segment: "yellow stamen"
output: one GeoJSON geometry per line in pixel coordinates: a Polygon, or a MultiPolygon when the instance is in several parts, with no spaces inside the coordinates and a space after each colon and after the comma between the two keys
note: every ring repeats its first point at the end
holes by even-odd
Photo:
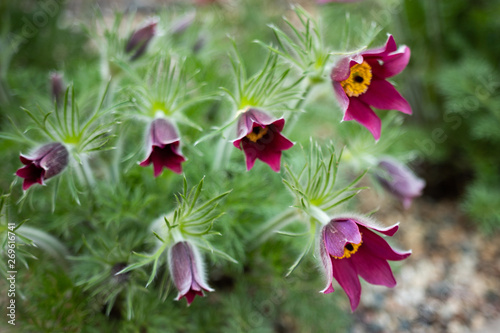
{"type": "Polygon", "coordinates": [[[350,243],[346,243],[345,247],[344,248],[344,252],[343,256],[339,257],[338,257],[331,255],[332,258],[337,259],[343,259],[351,257],[351,255],[355,254],[358,250],[362,243],[362,240],[360,243],[356,244],[350,243]]]}
{"type": "Polygon", "coordinates": [[[356,64],[350,69],[351,71],[349,78],[345,80],[340,82],[346,94],[350,97],[357,97],[366,92],[371,82],[372,76],[371,66],[366,62],[360,64],[356,64]]]}
{"type": "Polygon", "coordinates": [[[260,139],[266,134],[268,130],[267,127],[263,128],[259,126],[253,128],[253,131],[246,135],[246,136],[250,141],[255,142],[260,139]]]}

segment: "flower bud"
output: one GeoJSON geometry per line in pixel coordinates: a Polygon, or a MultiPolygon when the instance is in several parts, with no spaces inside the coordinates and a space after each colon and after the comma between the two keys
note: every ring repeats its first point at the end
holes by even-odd
{"type": "Polygon", "coordinates": [[[401,201],[405,209],[409,208],[413,199],[414,198],[420,196],[425,185],[425,181],[416,176],[408,167],[394,159],[389,158],[385,158],[379,161],[378,168],[375,175],[380,184],[388,191],[401,201]]]}
{"type": "Polygon", "coordinates": [[[143,27],[137,30],[131,35],[125,48],[125,52],[129,53],[133,52],[131,60],[134,60],[142,56],[151,40],[156,33],[157,20],[151,21],[143,27]]]}
{"type": "Polygon", "coordinates": [[[175,172],[180,174],[182,171],[181,163],[185,161],[185,159],[180,150],[180,139],[173,124],[164,118],[156,118],[151,124],[149,131],[147,147],[147,158],[139,164],[142,166],[147,166],[153,163],[154,173],[155,177],[159,176],[164,168],[168,168],[175,172]]]}
{"type": "Polygon", "coordinates": [[[65,90],[64,85],[61,74],[56,72],[54,72],[50,74],[51,93],[53,102],[54,101],[56,101],[57,105],[61,105],[62,99],[64,98],[65,90]]]}
{"type": "Polygon", "coordinates": [[[195,246],[186,241],[181,241],[173,245],[170,249],[168,259],[170,272],[174,283],[178,290],[177,301],[186,296],[187,304],[190,305],[194,299],[196,295],[203,296],[203,290],[208,291],[214,291],[206,283],[202,260],[198,250],[195,246]]]}
{"type": "Polygon", "coordinates": [[[25,166],[16,171],[16,175],[24,179],[23,184],[23,190],[26,190],[36,183],[44,185],[44,180],[48,179],[62,172],[68,163],[68,152],[64,145],[58,142],[55,142],[44,145],[39,148],[30,156],[20,155],[20,160],[25,166]]]}

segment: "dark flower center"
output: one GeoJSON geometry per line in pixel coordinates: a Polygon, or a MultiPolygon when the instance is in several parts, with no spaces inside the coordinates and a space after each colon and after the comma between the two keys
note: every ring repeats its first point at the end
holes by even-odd
{"type": "Polygon", "coordinates": [[[344,251],[343,255],[338,257],[333,255],[331,255],[332,258],[337,259],[342,259],[349,258],[358,251],[358,248],[362,245],[362,241],[359,243],[346,243],[344,247],[344,251]]]}
{"type": "Polygon", "coordinates": [[[253,127],[252,132],[251,132],[246,136],[249,140],[253,142],[257,142],[260,139],[265,135],[267,134],[268,130],[267,126],[263,128],[259,126],[255,126],[257,127],[253,127]]]}
{"type": "Polygon", "coordinates": [[[347,96],[352,97],[357,97],[366,92],[371,84],[372,75],[371,67],[366,61],[360,64],[356,64],[350,68],[350,76],[345,80],[340,82],[341,85],[345,92],[347,96]]]}

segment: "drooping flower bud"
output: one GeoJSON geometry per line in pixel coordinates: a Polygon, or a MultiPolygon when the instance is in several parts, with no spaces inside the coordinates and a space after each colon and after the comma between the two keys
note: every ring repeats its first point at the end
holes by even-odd
{"type": "Polygon", "coordinates": [[[50,74],[51,93],[53,102],[54,101],[56,101],[57,105],[61,105],[61,103],[64,97],[65,91],[64,85],[61,74],[56,72],[54,72],[50,74]]]}
{"type": "Polygon", "coordinates": [[[237,148],[244,151],[246,159],[247,171],[252,168],[257,158],[270,166],[273,171],[279,172],[280,168],[282,151],[289,149],[295,144],[280,134],[286,121],[282,118],[276,119],[261,111],[254,109],[249,109],[240,116],[237,127],[237,138],[233,141],[233,145],[237,148]]]}
{"type": "Polygon", "coordinates": [[[170,248],[168,258],[169,267],[173,282],[178,290],[177,301],[186,296],[187,304],[190,305],[194,299],[196,295],[203,296],[203,290],[208,291],[213,291],[213,289],[209,287],[206,281],[203,266],[203,262],[197,248],[187,241],[182,241],[176,243],[170,248]]]}
{"type": "Polygon", "coordinates": [[[425,181],[417,176],[406,166],[398,161],[391,158],[385,158],[379,161],[378,168],[375,175],[380,184],[389,192],[401,201],[405,209],[409,208],[413,199],[421,195],[422,191],[425,186],[425,181]]]}
{"type": "Polygon", "coordinates": [[[327,277],[327,283],[323,293],[330,293],[334,291],[332,283],[334,277],[349,297],[352,311],[356,309],[359,304],[361,293],[361,286],[358,275],[371,284],[386,286],[392,288],[397,284],[387,260],[396,261],[403,260],[410,255],[412,251],[400,252],[395,250],[380,236],[373,231],[379,232],[388,236],[393,236],[398,229],[398,224],[385,228],[378,227],[358,217],[339,217],[333,219],[322,228],[319,239],[319,251],[324,270],[327,277]]]}
{"type": "Polygon", "coordinates": [[[59,142],[55,142],[44,145],[39,148],[32,154],[30,156],[20,155],[20,160],[26,166],[17,170],[16,175],[24,179],[23,184],[23,190],[26,190],[33,185],[37,183],[43,185],[44,185],[44,180],[48,179],[62,172],[68,163],[68,152],[65,146],[59,142]]]}
{"type": "Polygon", "coordinates": [[[154,36],[155,36],[156,32],[157,20],[152,20],[143,27],[137,30],[132,34],[127,43],[125,48],[125,52],[128,53],[134,52],[131,57],[131,60],[135,60],[143,55],[148,45],[154,36]]]}
{"type": "Polygon", "coordinates": [[[147,147],[147,158],[139,164],[142,166],[147,166],[153,163],[154,173],[155,177],[159,176],[164,168],[168,168],[173,171],[180,174],[182,171],[181,163],[185,161],[185,159],[180,150],[180,139],[174,126],[174,125],[164,118],[157,118],[150,124],[147,147]]]}

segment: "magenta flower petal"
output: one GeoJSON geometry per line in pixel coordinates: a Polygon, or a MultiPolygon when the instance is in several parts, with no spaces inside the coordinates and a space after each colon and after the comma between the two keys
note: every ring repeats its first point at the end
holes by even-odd
{"type": "MultiPolygon", "coordinates": [[[[257,153],[257,158],[259,159],[270,166],[273,171],[278,172],[280,171],[281,159],[281,151],[277,150],[269,150],[261,154],[257,153]]],[[[249,155],[245,152],[246,156],[248,156],[249,155]]]]}
{"type": "MultiPolygon", "coordinates": [[[[392,236],[398,231],[399,227],[399,223],[397,223],[391,226],[387,227],[380,227],[372,224],[366,221],[362,220],[358,218],[359,219],[352,219],[359,225],[365,227],[369,229],[372,229],[383,234],[388,236],[392,236]]],[[[344,218],[339,218],[342,219],[344,218]]]]}
{"type": "Polygon", "coordinates": [[[349,106],[350,99],[349,98],[346,94],[344,90],[339,82],[333,81],[333,86],[335,94],[341,110],[344,114],[345,115],[347,110],[349,106]]]}
{"type": "Polygon", "coordinates": [[[365,227],[360,226],[360,231],[363,235],[364,242],[363,247],[365,247],[369,252],[378,257],[384,258],[388,260],[395,261],[399,261],[405,259],[411,255],[411,251],[404,252],[400,252],[393,249],[391,247],[382,237],[371,231],[365,227]]]}
{"type": "Polygon", "coordinates": [[[68,163],[68,158],[69,154],[65,146],[58,142],[54,142],[41,146],[30,156],[20,155],[20,160],[25,166],[16,171],[16,175],[24,179],[23,184],[23,190],[26,190],[33,185],[37,183],[43,185],[45,180],[55,176],[64,170],[68,163]]]}
{"type": "Polygon", "coordinates": [[[325,248],[330,255],[337,257],[342,257],[344,254],[344,248],[347,243],[354,243],[356,244],[361,242],[361,235],[359,229],[357,225],[354,221],[350,220],[337,220],[335,224],[330,223],[325,226],[322,232],[322,237],[325,244],[325,248]]]}
{"type": "Polygon", "coordinates": [[[353,312],[358,306],[360,301],[361,291],[361,285],[355,268],[351,260],[332,259],[332,272],[333,276],[337,281],[345,292],[349,298],[351,306],[353,312]]]}
{"type": "Polygon", "coordinates": [[[155,177],[159,176],[164,168],[168,168],[174,172],[181,174],[182,170],[181,163],[185,161],[185,159],[180,150],[180,139],[174,126],[174,125],[164,118],[157,118],[150,124],[147,147],[147,158],[139,164],[142,166],[147,166],[153,163],[154,175],[155,177]]]}
{"type": "Polygon", "coordinates": [[[380,59],[376,57],[366,57],[365,60],[370,64],[373,73],[376,77],[381,78],[388,78],[394,76],[398,74],[405,69],[409,61],[411,53],[409,47],[403,46],[401,52],[394,53],[384,57],[380,59]]]}
{"type": "Polygon", "coordinates": [[[352,264],[356,269],[357,273],[366,281],[371,284],[382,285],[391,288],[396,286],[396,281],[389,265],[385,259],[372,254],[367,247],[361,246],[356,254],[352,256],[352,264]]]}
{"type": "MultiPolygon", "coordinates": [[[[326,249],[325,242],[321,240],[320,243],[320,249],[319,247],[320,256],[323,266],[325,274],[327,278],[327,282],[325,287],[321,292],[326,294],[334,292],[334,289],[332,284],[333,280],[332,269],[332,259],[330,255],[326,249]]],[[[324,238],[323,231],[322,233],[322,239],[324,238]]]]}
{"type": "Polygon", "coordinates": [[[284,119],[279,119],[279,123],[277,120],[266,113],[255,109],[249,109],[242,114],[238,119],[237,132],[237,136],[233,143],[237,149],[239,146],[239,141],[251,132],[255,126],[254,124],[261,126],[262,128],[275,122],[275,125],[282,125],[280,131],[282,130],[284,123],[284,119]]]}
{"type": "Polygon", "coordinates": [[[412,114],[411,106],[409,104],[390,83],[385,80],[380,80],[374,78],[371,84],[369,89],[363,94],[358,97],[358,99],[368,105],[371,105],[379,109],[392,110],[397,110],[407,114],[412,114]]]}
{"type": "Polygon", "coordinates": [[[254,165],[256,159],[259,159],[270,166],[273,171],[279,172],[280,168],[282,151],[292,147],[293,143],[280,134],[286,121],[283,118],[275,119],[263,112],[255,109],[250,109],[242,114],[238,120],[237,134],[237,138],[233,141],[233,145],[237,148],[244,151],[246,162],[247,170],[250,170],[254,165]]]}
{"type": "Polygon", "coordinates": [[[393,52],[397,51],[397,46],[394,39],[392,35],[389,35],[385,45],[379,48],[376,48],[365,51],[360,54],[364,57],[362,58],[369,57],[374,57],[372,56],[382,57],[386,56],[393,52]]]}
{"type": "Polygon", "coordinates": [[[30,164],[16,171],[16,175],[24,179],[23,183],[22,188],[25,191],[33,185],[38,183],[38,184],[42,185],[44,184],[43,180],[45,175],[45,170],[33,164],[30,164]]]}
{"type": "Polygon", "coordinates": [[[350,68],[356,63],[360,64],[363,62],[363,58],[359,53],[354,55],[342,58],[336,63],[332,70],[331,75],[331,79],[334,81],[341,81],[345,80],[349,77],[350,73],[350,68]]]}
{"type": "Polygon", "coordinates": [[[381,129],[381,120],[369,106],[361,101],[355,98],[351,98],[349,106],[344,116],[344,121],[350,120],[354,120],[356,121],[368,129],[372,134],[377,141],[380,137],[381,129]]]}

